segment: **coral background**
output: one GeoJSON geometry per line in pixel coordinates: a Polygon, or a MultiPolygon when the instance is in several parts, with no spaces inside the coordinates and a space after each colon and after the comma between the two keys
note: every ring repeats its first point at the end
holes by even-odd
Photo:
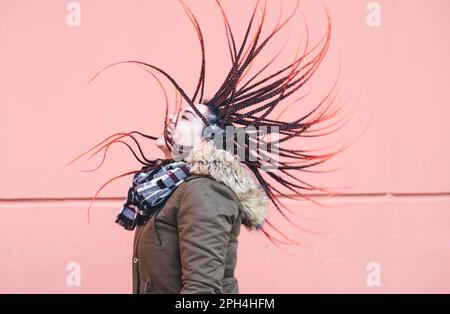
{"type": "MultiPolygon", "coordinates": [[[[190,94],[195,87],[200,65],[200,53],[197,35],[178,1],[130,1],[80,0],[81,25],[72,28],[66,23],[68,1],[14,1],[0,0],[0,141],[0,293],[131,293],[131,259],[133,234],[124,230],[114,223],[130,181],[129,177],[115,182],[102,192],[91,213],[92,226],[87,223],[87,209],[90,199],[101,184],[111,177],[140,167],[123,145],[113,146],[103,168],[90,174],[77,171],[94,167],[99,158],[61,169],[72,158],[115,132],[137,130],[156,135],[161,133],[164,104],[163,92],[149,75],[133,64],[111,67],[88,86],[87,81],[104,66],[120,60],[142,60],[160,66],[173,75],[190,94]],[[73,263],[80,266],[81,282],[78,286],[69,283],[73,263]]],[[[323,169],[346,165],[334,173],[307,175],[308,179],[319,186],[346,187],[340,196],[318,199],[331,206],[325,207],[301,200],[284,200],[299,217],[293,219],[310,232],[294,231],[272,208],[271,217],[278,226],[301,241],[304,246],[276,248],[263,235],[242,229],[237,274],[242,293],[379,293],[450,293],[450,112],[448,87],[450,72],[450,22],[448,18],[450,2],[445,0],[376,1],[381,7],[381,26],[372,28],[367,22],[369,0],[324,0],[332,15],[332,43],[325,62],[311,82],[311,99],[289,111],[289,119],[323,96],[335,80],[339,55],[342,59],[341,104],[351,104],[357,108],[348,128],[337,141],[356,137],[367,127],[361,138],[323,169]]],[[[229,66],[229,58],[221,15],[214,1],[185,0],[201,24],[205,37],[207,60],[207,94],[217,89],[229,66]]],[[[263,61],[274,55],[288,37],[289,43],[279,65],[291,61],[298,41],[306,35],[300,14],[293,19],[288,32],[282,32],[265,51],[263,61]]],[[[222,4],[240,43],[255,1],[226,1],[222,4]]],[[[326,20],[320,1],[306,0],[300,3],[309,25],[312,45],[325,32],[326,20]]],[[[269,1],[265,31],[273,27],[279,13],[280,1],[269,1]]],[[[298,144],[320,147],[332,142],[332,137],[313,139],[298,144]]],[[[148,156],[161,157],[150,141],[143,141],[148,156]]],[[[284,18],[294,9],[294,1],[282,1],[284,18]]],[[[169,96],[173,101],[173,88],[168,88],[169,96]]]]}

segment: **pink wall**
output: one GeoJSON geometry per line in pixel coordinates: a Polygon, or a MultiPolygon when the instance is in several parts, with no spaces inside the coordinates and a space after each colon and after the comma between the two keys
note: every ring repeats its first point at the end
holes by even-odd
{"type": "MultiPolygon", "coordinates": [[[[136,129],[158,135],[162,128],[163,94],[155,82],[139,68],[131,65],[120,65],[105,72],[89,86],[85,84],[94,73],[114,61],[137,59],[159,65],[171,73],[190,93],[198,74],[200,53],[195,32],[177,1],[77,1],[81,9],[81,25],[77,27],[67,25],[67,1],[2,1],[0,5],[0,134],[2,146],[0,157],[0,292],[57,292],[66,293],[129,292],[131,288],[131,235],[113,223],[130,179],[119,181],[105,190],[93,209],[91,227],[86,220],[86,208],[93,193],[108,178],[139,166],[121,146],[114,147],[105,165],[98,172],[87,174],[76,171],[95,166],[93,161],[60,170],[64,163],[112,133],[136,129]],[[80,266],[81,282],[71,286],[72,262],[80,266]]],[[[450,147],[449,143],[450,117],[448,86],[450,70],[449,20],[450,3],[446,0],[382,1],[350,0],[323,0],[330,9],[333,21],[332,47],[312,86],[312,97],[321,97],[335,79],[338,55],[342,56],[341,104],[358,105],[346,138],[357,136],[370,120],[363,138],[326,167],[347,165],[344,169],[332,174],[308,176],[311,181],[323,186],[354,186],[345,190],[346,195],[324,200],[331,208],[319,207],[307,202],[285,200],[299,214],[298,223],[316,233],[304,233],[285,230],[299,238],[305,247],[276,249],[261,234],[242,232],[237,273],[242,292],[359,292],[363,293],[398,292],[450,292],[450,147]],[[373,3],[380,5],[381,25],[372,27],[366,19],[374,14],[373,3]]],[[[228,67],[228,57],[221,16],[213,1],[188,0],[188,4],[202,24],[207,47],[207,92],[213,93],[228,67]]],[[[224,1],[223,5],[239,41],[255,1],[224,1]]],[[[311,42],[316,42],[324,32],[325,15],[318,1],[304,0],[301,5],[311,31],[311,42]]],[[[298,40],[304,36],[300,14],[292,23],[283,64],[291,60],[298,40]]],[[[279,12],[279,1],[269,1],[268,28],[274,24],[279,12]]],[[[271,57],[287,37],[286,31],[267,50],[266,58],[271,57]]],[[[284,17],[293,9],[294,1],[283,0],[284,17]]],[[[161,156],[150,144],[145,149],[149,156],[161,156]]],[[[279,217],[272,210],[271,217],[281,225],[279,217]]],[[[301,113],[302,108],[294,108],[289,114],[301,113]]],[[[321,140],[310,145],[328,144],[321,140]]]]}

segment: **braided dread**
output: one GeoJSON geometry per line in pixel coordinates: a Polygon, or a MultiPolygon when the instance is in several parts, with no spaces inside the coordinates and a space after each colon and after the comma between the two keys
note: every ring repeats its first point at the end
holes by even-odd
{"type": "MultiPolygon", "coordinates": [[[[114,63],[103,69],[93,77],[91,81],[102,72],[113,65],[131,63],[139,65],[152,75],[164,92],[166,105],[164,125],[164,138],[168,147],[172,148],[174,144],[167,131],[167,123],[169,103],[167,93],[161,81],[153,72],[155,71],[167,79],[175,89],[175,97],[177,124],[182,101],[190,105],[206,126],[215,125],[222,129],[228,126],[245,128],[250,127],[258,130],[263,127],[268,132],[264,135],[274,133],[280,136],[277,142],[267,140],[257,131],[257,138],[246,137],[243,145],[235,142],[234,152],[238,149],[244,149],[246,158],[240,161],[249,168],[270,200],[281,214],[292,223],[283,209],[288,210],[275,195],[312,200],[301,191],[328,191],[304,182],[293,172],[302,171],[307,172],[312,168],[323,163],[344,149],[325,154],[310,154],[311,151],[282,147],[293,138],[306,137],[316,137],[332,133],[338,129],[322,134],[315,132],[327,130],[329,126],[317,129],[315,127],[336,117],[340,110],[331,110],[336,97],[334,90],[337,85],[338,77],[329,93],[308,113],[291,121],[280,120],[281,113],[277,118],[269,118],[274,109],[305,86],[324,59],[330,45],[331,35],[331,19],[329,11],[325,7],[327,18],[327,31],[317,44],[308,51],[309,33],[307,32],[305,49],[299,54],[299,48],[293,61],[280,69],[265,76],[263,74],[270,64],[278,57],[279,53],[267,64],[248,80],[244,79],[255,59],[274,36],[285,27],[297,12],[299,5],[298,0],[295,8],[285,21],[281,21],[281,13],[276,25],[268,36],[262,40],[262,31],[267,9],[267,0],[263,4],[261,20],[256,26],[256,32],[250,41],[250,34],[254,28],[256,11],[261,5],[260,1],[256,2],[241,44],[237,45],[228,19],[220,2],[216,1],[222,15],[231,59],[231,68],[216,93],[209,100],[204,98],[206,64],[204,38],[197,19],[187,5],[180,0],[182,6],[197,34],[201,50],[201,64],[199,77],[193,94],[190,98],[173,77],[157,66],[145,62],[131,60],[114,63]],[[275,148],[280,158],[274,171],[264,171],[267,162],[261,156],[268,156],[275,148]],[[209,108],[208,112],[204,115],[195,107],[196,102],[204,104],[209,108]],[[294,195],[287,195],[274,185],[275,181],[294,195]],[[257,146],[257,153],[251,148],[257,146]]],[[[132,134],[136,134],[146,139],[154,140],[157,138],[135,131],[129,133],[118,133],[106,139],[85,154],[102,145],[92,156],[104,150],[103,163],[108,149],[111,145],[118,142],[127,145],[137,160],[146,168],[156,167],[155,161],[145,156],[138,141],[132,134]],[[138,153],[128,144],[119,139],[131,138],[138,148],[138,153]]],[[[274,243],[298,243],[289,238],[266,219],[267,225],[289,242],[276,238],[264,229],[263,233],[274,243]]],[[[288,106],[289,107],[304,97],[299,97],[288,106]]],[[[81,158],[84,153],[71,162],[81,158]]]]}

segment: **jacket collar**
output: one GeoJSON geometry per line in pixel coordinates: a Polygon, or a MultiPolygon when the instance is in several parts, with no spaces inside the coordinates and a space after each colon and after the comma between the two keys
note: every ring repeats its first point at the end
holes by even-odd
{"type": "Polygon", "coordinates": [[[217,148],[214,144],[212,140],[204,140],[191,149],[188,156],[184,159],[191,166],[190,173],[192,174],[209,176],[217,181],[226,185],[235,193],[240,201],[243,215],[243,224],[249,229],[258,229],[262,227],[267,212],[268,204],[268,198],[264,191],[260,188],[251,175],[250,171],[238,160],[236,156],[227,151],[217,148]]]}

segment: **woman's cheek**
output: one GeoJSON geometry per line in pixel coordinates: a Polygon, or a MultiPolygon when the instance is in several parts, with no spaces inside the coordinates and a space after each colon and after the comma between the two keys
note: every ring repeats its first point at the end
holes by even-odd
{"type": "Polygon", "coordinates": [[[191,125],[188,127],[183,125],[179,125],[173,134],[173,139],[176,144],[181,145],[188,146],[192,146],[196,144],[200,139],[200,131],[198,126],[196,125],[191,125]]]}

